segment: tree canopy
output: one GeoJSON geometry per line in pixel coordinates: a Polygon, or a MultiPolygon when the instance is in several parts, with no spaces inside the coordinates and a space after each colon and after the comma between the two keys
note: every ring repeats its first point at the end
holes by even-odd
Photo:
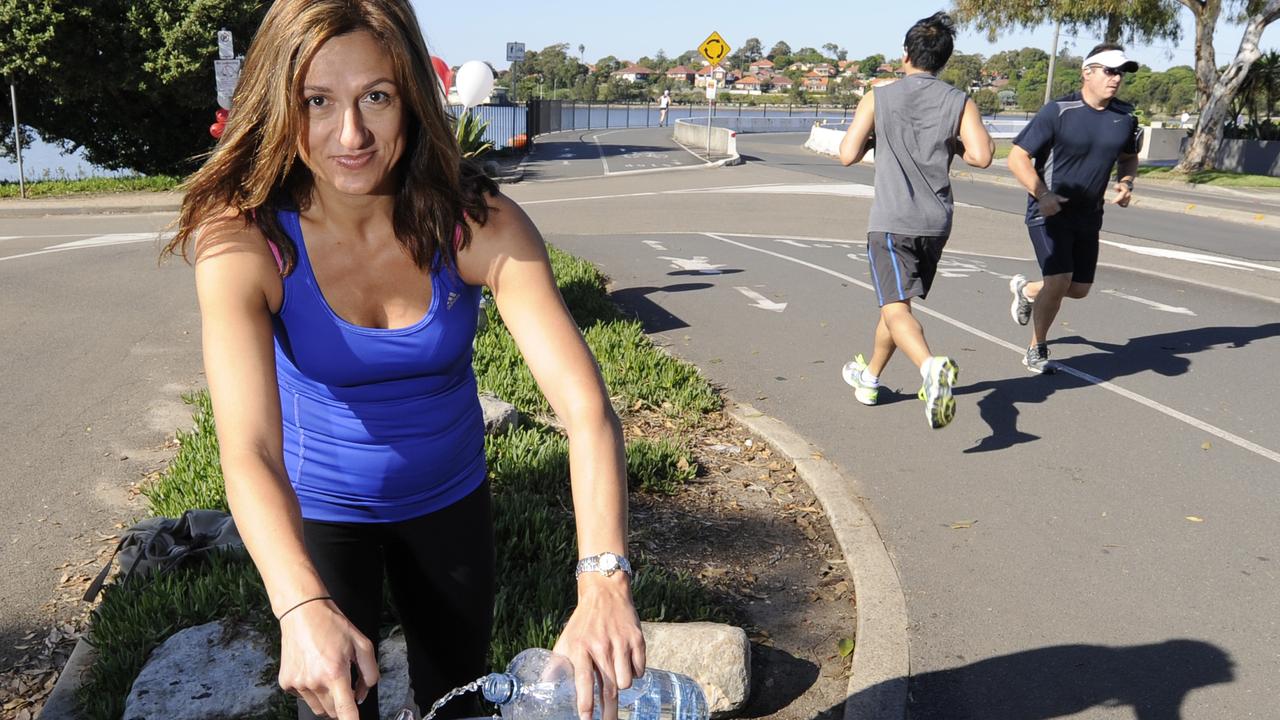
{"type": "MultiPolygon", "coordinates": [[[[22,124],[34,128],[45,141],[57,143],[70,151],[81,147],[90,163],[109,168],[137,170],[146,173],[183,173],[195,167],[195,157],[208,150],[213,142],[206,130],[214,120],[216,101],[212,62],[217,56],[216,32],[224,27],[234,32],[237,52],[243,53],[266,8],[258,0],[101,0],[91,3],[56,0],[40,3],[11,0],[0,2],[0,70],[15,84],[22,124]]],[[[0,113],[0,129],[6,137],[12,134],[12,118],[0,113]]]]}

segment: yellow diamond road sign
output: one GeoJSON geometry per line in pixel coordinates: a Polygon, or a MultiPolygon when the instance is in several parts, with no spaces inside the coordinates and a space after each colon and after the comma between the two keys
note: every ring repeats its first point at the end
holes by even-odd
{"type": "Polygon", "coordinates": [[[712,32],[703,42],[698,49],[700,53],[707,61],[713,65],[717,64],[726,57],[727,57],[732,49],[726,41],[716,32],[712,32]]]}

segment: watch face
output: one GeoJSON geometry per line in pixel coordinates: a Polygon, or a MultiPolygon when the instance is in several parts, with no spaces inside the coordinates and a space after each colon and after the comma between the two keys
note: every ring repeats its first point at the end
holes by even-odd
{"type": "Polygon", "coordinates": [[[605,553],[600,556],[600,568],[607,572],[615,571],[619,566],[619,564],[617,556],[611,553],[605,553]]]}

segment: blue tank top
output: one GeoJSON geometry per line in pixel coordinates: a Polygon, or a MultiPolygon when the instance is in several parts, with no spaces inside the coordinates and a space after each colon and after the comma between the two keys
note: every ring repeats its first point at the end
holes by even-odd
{"type": "Polygon", "coordinates": [[[280,224],[297,246],[296,268],[283,280],[284,300],[273,320],[276,364],[282,414],[285,466],[306,520],[337,522],[394,522],[418,517],[457,502],[481,485],[486,474],[483,421],[472,364],[472,343],[476,330],[480,288],[465,284],[452,268],[431,272],[432,301],[424,317],[412,326],[394,329],[367,328],[344,321],[330,308],[315,278],[296,211],[279,211],[280,224]]]}

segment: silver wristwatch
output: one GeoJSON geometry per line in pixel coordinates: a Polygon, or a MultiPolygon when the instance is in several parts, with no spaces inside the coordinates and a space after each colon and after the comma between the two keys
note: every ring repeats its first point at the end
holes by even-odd
{"type": "Polygon", "coordinates": [[[621,571],[629,576],[632,576],[632,568],[627,558],[612,552],[606,552],[583,558],[578,562],[575,571],[575,578],[586,572],[600,572],[606,577],[611,577],[616,571],[621,571]]]}

